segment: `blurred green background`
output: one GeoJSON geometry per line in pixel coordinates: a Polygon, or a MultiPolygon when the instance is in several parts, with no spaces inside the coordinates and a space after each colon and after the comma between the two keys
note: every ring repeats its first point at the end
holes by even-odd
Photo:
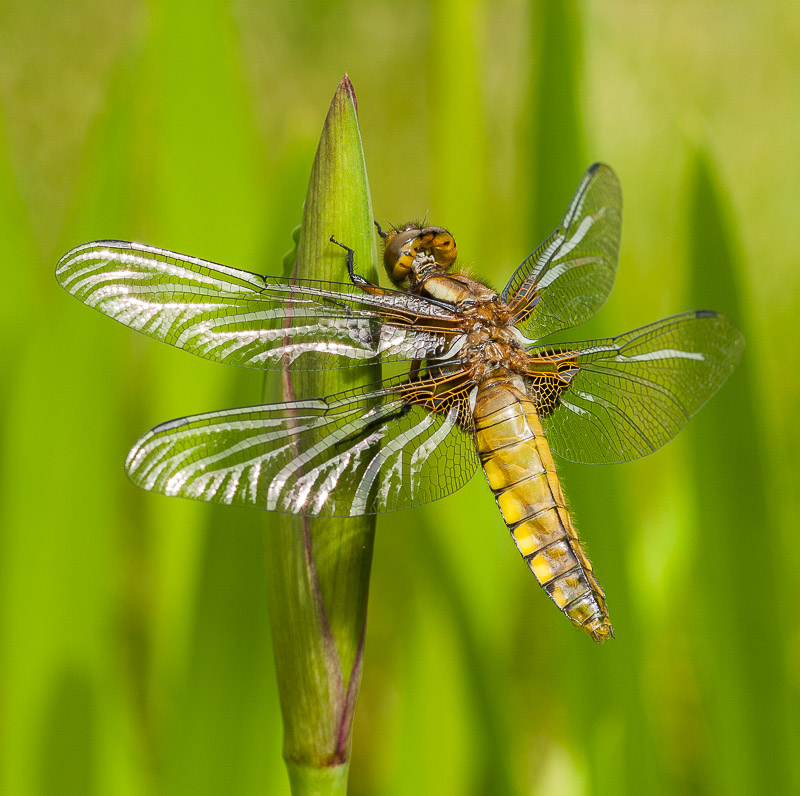
{"type": "Polygon", "coordinates": [[[2,273],[0,416],[0,792],[11,794],[280,794],[288,791],[266,611],[259,513],[194,504],[138,492],[122,473],[125,453],[142,431],[170,417],[259,401],[260,375],[211,364],[132,333],[66,296],[52,277],[56,261],[68,248],[96,237],[135,239],[263,273],[277,273],[300,209],[321,125],[340,76],[347,70],[355,85],[376,216],[383,224],[426,216],[456,233],[462,258],[497,287],[558,221],[585,167],[595,159],[611,163],[621,178],[626,203],[620,272],[610,303],[574,339],[617,333],[687,308],[716,308],[736,320],[747,336],[746,358],[730,382],[674,442],[648,459],[614,467],[561,466],[574,514],[607,595],[618,639],[599,648],[562,618],[519,559],[482,476],[450,500],[379,519],[363,685],[356,718],[351,784],[353,794],[787,793],[800,791],[800,620],[800,485],[799,213],[800,205],[800,10],[793,0],[735,3],[717,0],[574,2],[320,2],[133,0],[5,0],[0,7],[0,262],[2,273]]]}

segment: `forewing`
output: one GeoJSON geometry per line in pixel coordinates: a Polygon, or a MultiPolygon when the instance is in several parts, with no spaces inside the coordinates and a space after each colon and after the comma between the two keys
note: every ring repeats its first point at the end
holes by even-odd
{"type": "Polygon", "coordinates": [[[532,375],[530,385],[534,394],[542,393],[543,425],[553,451],[566,459],[586,463],[607,463],[631,460],[651,453],[675,436],[693,414],[698,411],[726,380],[738,362],[744,349],[744,337],[727,318],[712,312],[698,311],[678,315],[610,339],[565,345],[541,352],[543,362],[557,360],[559,375],[546,374],[532,375]]]}
{"type": "Polygon", "coordinates": [[[277,371],[290,364],[300,370],[347,367],[381,359],[421,359],[445,355],[450,343],[459,335],[454,313],[438,303],[397,291],[385,290],[370,296],[354,285],[300,280],[293,284],[141,244],[117,241],[98,241],[75,248],[59,261],[56,276],[64,288],[84,303],[138,331],[205,358],[234,365],[277,371]]]}
{"type": "Polygon", "coordinates": [[[576,326],[593,316],[605,302],[613,286],[620,247],[622,201],[620,184],[613,170],[605,164],[596,163],[587,170],[560,225],[551,236],[520,265],[501,294],[514,314],[516,324],[527,337],[533,340],[540,339],[556,331],[576,326]]]}
{"type": "Polygon", "coordinates": [[[355,516],[407,508],[441,498],[462,487],[474,473],[478,462],[470,431],[463,427],[464,407],[454,401],[445,412],[435,413],[407,403],[397,396],[397,380],[363,390],[344,392],[325,398],[229,410],[187,417],[157,426],[138,441],[129,454],[126,465],[129,476],[139,487],[168,495],[315,516],[355,516]]]}

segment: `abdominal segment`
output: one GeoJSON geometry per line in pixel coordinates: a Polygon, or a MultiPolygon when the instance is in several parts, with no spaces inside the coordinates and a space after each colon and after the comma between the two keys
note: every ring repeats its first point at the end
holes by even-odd
{"type": "Polygon", "coordinates": [[[518,548],[539,582],[551,598],[575,625],[581,627],[598,643],[613,637],[603,592],[595,577],[568,513],[551,454],[535,406],[511,379],[492,379],[480,386],[475,407],[476,442],[486,476],[501,512],[518,548]]]}

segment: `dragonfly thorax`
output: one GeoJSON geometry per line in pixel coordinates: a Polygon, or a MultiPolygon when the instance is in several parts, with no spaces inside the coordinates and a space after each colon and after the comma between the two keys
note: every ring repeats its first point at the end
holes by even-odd
{"type": "Polygon", "coordinates": [[[529,357],[509,320],[509,313],[505,304],[500,300],[489,305],[478,303],[475,308],[468,309],[466,314],[475,316],[471,331],[467,333],[462,355],[474,381],[480,382],[492,375],[498,368],[504,368],[513,373],[526,373],[529,363],[529,357]],[[494,310],[491,319],[485,320],[483,316],[488,308],[494,310]]]}

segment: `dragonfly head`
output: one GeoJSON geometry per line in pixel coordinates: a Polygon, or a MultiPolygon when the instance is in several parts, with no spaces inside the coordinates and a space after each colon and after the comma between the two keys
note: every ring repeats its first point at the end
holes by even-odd
{"type": "Polygon", "coordinates": [[[394,284],[404,287],[407,283],[416,259],[420,256],[431,256],[440,267],[446,270],[452,266],[457,256],[457,247],[453,237],[445,228],[430,226],[421,227],[416,224],[408,224],[401,228],[389,231],[385,236],[384,263],[387,273],[394,284]]]}

